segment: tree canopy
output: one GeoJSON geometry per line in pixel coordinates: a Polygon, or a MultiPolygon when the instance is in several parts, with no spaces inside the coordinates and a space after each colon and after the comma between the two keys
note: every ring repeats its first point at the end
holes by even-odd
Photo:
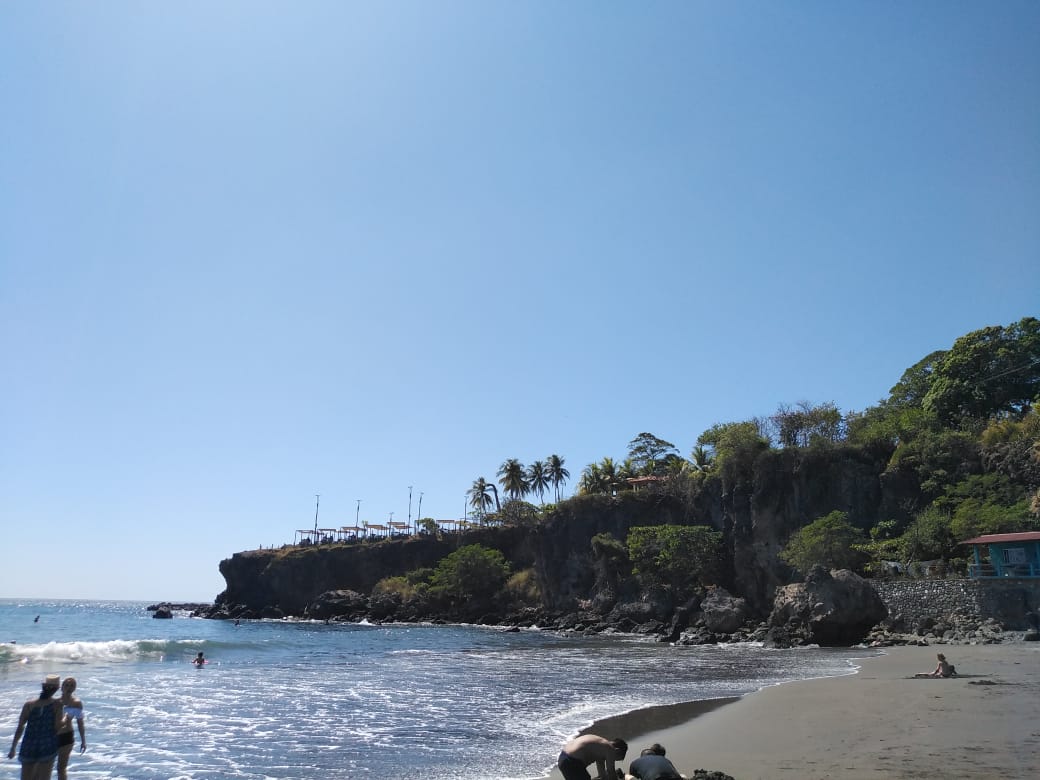
{"type": "Polygon", "coordinates": [[[706,526],[661,525],[632,527],[627,538],[628,553],[633,566],[633,572],[647,584],[671,586],[681,593],[687,593],[697,586],[717,583],[721,575],[722,567],[723,534],[706,526]]]}
{"type": "Polygon", "coordinates": [[[846,513],[839,511],[833,511],[798,530],[793,534],[780,554],[780,558],[803,574],[807,574],[813,565],[820,564],[830,568],[856,568],[862,563],[863,555],[855,546],[867,542],[865,535],[851,524],[846,513]]]}
{"type": "Polygon", "coordinates": [[[948,424],[956,424],[966,420],[985,420],[993,416],[1023,415],[1040,396],[1040,319],[1027,317],[1009,326],[989,326],[960,337],[935,365],[922,405],[948,424]]]}

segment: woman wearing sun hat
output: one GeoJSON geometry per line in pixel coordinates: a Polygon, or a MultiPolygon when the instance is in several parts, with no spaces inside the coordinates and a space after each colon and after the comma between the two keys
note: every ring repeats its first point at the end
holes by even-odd
{"type": "Polygon", "coordinates": [[[40,697],[26,701],[22,708],[17,728],[8,757],[13,759],[17,745],[24,733],[18,759],[22,763],[21,780],[46,780],[50,777],[58,751],[57,736],[63,724],[63,710],[60,700],[53,698],[60,686],[60,676],[48,675],[43,682],[40,697]]]}

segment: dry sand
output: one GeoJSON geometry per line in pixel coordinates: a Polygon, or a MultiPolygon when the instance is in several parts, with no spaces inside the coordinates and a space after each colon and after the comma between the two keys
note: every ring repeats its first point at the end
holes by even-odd
{"type": "Polygon", "coordinates": [[[778,685],[723,704],[699,703],[647,709],[595,724],[603,736],[628,738],[630,749],[624,768],[651,742],[661,742],[678,769],[688,775],[695,769],[720,770],[739,780],[899,779],[1040,778],[1040,647],[1027,642],[1003,645],[906,647],[885,648],[882,656],[860,658],[858,674],[778,685]],[[913,679],[914,673],[934,670],[937,652],[944,652],[961,676],[949,679],[913,679]]]}
{"type": "Polygon", "coordinates": [[[633,738],[625,768],[644,746],[654,741],[664,744],[677,767],[687,775],[697,768],[723,771],[738,780],[828,778],[1040,778],[1040,647],[1027,643],[1001,645],[908,647],[886,648],[883,656],[860,659],[857,675],[792,683],[772,687],[713,710],[680,725],[633,738]],[[915,673],[934,670],[937,652],[944,652],[961,676],[949,679],[911,679],[915,673]]]}

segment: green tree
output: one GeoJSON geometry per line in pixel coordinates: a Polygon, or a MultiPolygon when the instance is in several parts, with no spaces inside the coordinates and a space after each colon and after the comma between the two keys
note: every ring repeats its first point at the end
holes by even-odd
{"type": "Polygon", "coordinates": [[[923,406],[924,400],[931,388],[936,368],[945,358],[948,353],[944,350],[939,350],[931,353],[904,371],[899,381],[891,388],[889,397],[885,402],[890,408],[897,409],[910,407],[917,408],[923,406]]]}
{"type": "Polygon", "coordinates": [[[485,603],[499,592],[509,575],[509,567],[501,551],[474,544],[461,547],[441,560],[436,567],[430,579],[430,595],[444,599],[453,604],[463,604],[470,601],[485,603]]]}
{"type": "Polygon", "coordinates": [[[517,527],[531,527],[535,525],[541,516],[539,509],[530,503],[519,499],[509,499],[502,506],[499,515],[502,525],[517,527]]]}
{"type": "Polygon", "coordinates": [[[510,497],[515,500],[524,498],[528,491],[526,470],[521,462],[514,458],[510,458],[501,465],[498,471],[499,483],[510,497]]]}
{"type": "Polygon", "coordinates": [[[579,479],[578,488],[579,495],[590,495],[602,492],[602,481],[600,471],[600,467],[598,463],[592,463],[585,467],[579,479]]]}
{"type": "Polygon", "coordinates": [[[982,469],[980,448],[975,438],[964,432],[946,430],[937,432],[923,431],[913,440],[899,446],[893,455],[886,469],[886,474],[895,477],[903,476],[916,480],[921,492],[921,499],[925,505],[941,495],[950,487],[962,481],[972,474],[981,473],[982,469]]]}
{"type": "Polygon", "coordinates": [[[536,460],[528,467],[527,474],[527,482],[530,492],[537,494],[541,503],[544,503],[544,494],[550,485],[551,479],[547,464],[541,460],[536,460]]]}
{"type": "Polygon", "coordinates": [[[560,500],[560,490],[570,476],[569,472],[565,467],[565,462],[563,458],[555,454],[548,456],[547,463],[549,478],[555,492],[555,500],[558,504],[560,500]]]}
{"type": "Polygon", "coordinates": [[[678,454],[677,448],[671,443],[657,437],[650,433],[642,432],[628,443],[628,455],[643,475],[654,475],[659,462],[668,454],[678,454]]]}
{"type": "Polygon", "coordinates": [[[902,556],[904,563],[941,559],[948,560],[956,556],[958,549],[958,542],[952,530],[951,515],[937,507],[930,506],[918,513],[908,526],[900,538],[902,556]]]}
{"type": "Polygon", "coordinates": [[[794,407],[781,405],[776,413],[770,419],[780,447],[805,447],[815,443],[834,443],[844,439],[844,417],[833,403],[815,405],[807,401],[801,401],[794,407]]]}
{"type": "Polygon", "coordinates": [[[618,466],[612,457],[604,457],[600,463],[598,472],[599,474],[600,488],[599,492],[610,493],[618,486],[619,481],[618,466]]]}
{"type": "Polygon", "coordinates": [[[706,526],[661,525],[632,527],[627,538],[628,555],[633,565],[633,571],[646,585],[663,585],[673,587],[680,595],[687,595],[696,587],[718,582],[722,571],[723,534],[706,526]]]}
{"type": "Polygon", "coordinates": [[[807,573],[814,564],[821,564],[831,569],[840,568],[856,569],[863,561],[864,554],[855,546],[867,543],[864,534],[850,523],[846,512],[834,511],[797,530],[790,538],[780,554],[781,559],[803,574],[807,573]]]}
{"type": "Polygon", "coordinates": [[[440,532],[440,528],[434,519],[427,517],[419,520],[418,525],[421,533],[433,536],[439,536],[440,532]]]}
{"type": "Polygon", "coordinates": [[[990,326],[959,337],[935,368],[929,389],[923,400],[923,406],[932,411],[946,424],[960,424],[973,420],[977,421],[1009,415],[1022,416],[1040,395],[1040,319],[1027,317],[1007,327],[990,326]]]}
{"type": "Polygon", "coordinates": [[[699,444],[692,449],[690,462],[694,470],[700,472],[707,472],[714,466],[714,459],[712,455],[705,446],[699,444]]]}
{"type": "Polygon", "coordinates": [[[722,468],[727,461],[749,465],[762,452],[769,449],[769,439],[763,434],[762,425],[756,420],[717,424],[698,436],[697,445],[708,449],[718,468],[722,468]]]}

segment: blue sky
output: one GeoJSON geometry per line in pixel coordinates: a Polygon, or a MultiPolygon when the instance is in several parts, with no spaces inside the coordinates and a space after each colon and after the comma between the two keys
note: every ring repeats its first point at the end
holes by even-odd
{"type": "Polygon", "coordinates": [[[211,600],[225,587],[217,563],[236,551],[285,542],[314,522],[314,493],[321,493],[321,526],[352,525],[356,514],[372,523],[407,519],[409,486],[425,517],[458,518],[473,479],[493,478],[503,460],[564,456],[574,484],[586,463],[623,455],[629,440],[646,430],[675,443],[684,455],[711,424],[771,414],[782,403],[834,401],[843,411],[874,405],[915,361],[976,328],[1037,315],[1040,287],[1040,3],[735,2],[61,3],[0,4],[0,516],[0,596],[211,600]]]}

